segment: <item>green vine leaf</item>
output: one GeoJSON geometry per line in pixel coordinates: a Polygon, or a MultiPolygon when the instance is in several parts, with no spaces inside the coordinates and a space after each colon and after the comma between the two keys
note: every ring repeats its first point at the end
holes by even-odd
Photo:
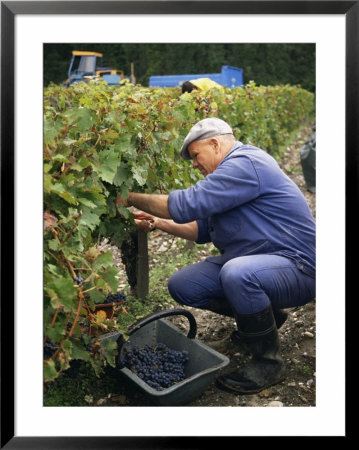
{"type": "Polygon", "coordinates": [[[59,374],[56,368],[55,363],[53,360],[46,360],[44,363],[44,374],[43,372],[44,380],[47,381],[51,381],[55,379],[58,375],[59,374]]]}
{"type": "Polygon", "coordinates": [[[52,298],[52,303],[56,308],[63,307],[65,312],[73,312],[76,310],[77,298],[74,286],[74,283],[72,279],[59,276],[58,278],[53,279],[49,286],[56,293],[56,297],[52,298]]]}

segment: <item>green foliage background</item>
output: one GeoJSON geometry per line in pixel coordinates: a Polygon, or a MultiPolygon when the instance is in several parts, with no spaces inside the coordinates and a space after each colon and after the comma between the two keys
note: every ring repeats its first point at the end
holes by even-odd
{"type": "Polygon", "coordinates": [[[124,198],[132,191],[167,193],[174,189],[186,188],[200,178],[178,154],[184,138],[192,125],[204,117],[220,117],[232,126],[238,140],[259,146],[278,158],[292,133],[314,114],[314,94],[295,86],[257,86],[252,82],[243,88],[212,90],[206,94],[194,92],[181,95],[180,88],[147,88],[139,86],[116,87],[104,84],[92,85],[80,83],[68,88],[53,84],[44,90],[44,210],[46,215],[44,237],[44,342],[49,340],[58,346],[56,353],[45,359],[44,380],[52,380],[69,367],[71,359],[81,359],[91,363],[96,373],[100,374],[104,365],[115,366],[116,343],[109,339],[102,344],[92,342],[90,330],[95,331],[92,336],[111,331],[122,331],[116,317],[108,319],[96,313],[95,305],[103,302],[108,293],[117,291],[117,272],[110,252],[101,252],[96,246],[99,236],[108,237],[114,244],[120,244],[128,232],[135,229],[126,208],[120,207],[117,212],[114,203],[118,193],[124,198]],[[85,279],[80,287],[73,280],[76,276],[85,279]]]}
{"type": "Polygon", "coordinates": [[[126,75],[130,75],[130,62],[134,63],[136,82],[148,87],[149,77],[153,75],[163,75],[209,73],[220,73],[222,65],[229,65],[242,68],[244,72],[244,84],[253,81],[258,85],[270,85],[285,84],[298,85],[307,90],[315,93],[315,44],[187,44],[114,44],[75,43],[71,44],[44,44],[44,85],[46,86],[51,82],[60,83],[66,79],[72,50],[95,51],[103,53],[103,65],[123,70],[126,75]]]}

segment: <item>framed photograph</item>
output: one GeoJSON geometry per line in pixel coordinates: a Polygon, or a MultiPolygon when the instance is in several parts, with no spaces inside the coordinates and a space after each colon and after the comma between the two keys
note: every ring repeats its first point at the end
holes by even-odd
{"type": "Polygon", "coordinates": [[[346,296],[350,295],[352,282],[345,272],[353,263],[349,253],[357,241],[357,227],[350,215],[358,203],[358,83],[359,1],[137,1],[1,1],[1,328],[1,449],[144,448],[197,448],[247,437],[312,437],[326,436],[347,437],[345,409],[346,405],[345,341],[346,335],[346,296]],[[43,407],[43,301],[43,111],[44,45],[66,43],[230,43],[307,43],[316,45],[317,219],[316,365],[316,406],[267,408],[249,407],[160,407],[43,407]]]}

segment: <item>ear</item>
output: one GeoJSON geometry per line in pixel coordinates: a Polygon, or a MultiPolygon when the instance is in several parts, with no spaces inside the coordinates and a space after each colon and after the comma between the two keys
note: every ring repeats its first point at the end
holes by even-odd
{"type": "Polygon", "coordinates": [[[215,137],[214,137],[210,139],[210,143],[213,148],[216,154],[217,153],[218,153],[220,149],[220,144],[219,140],[215,137]]]}

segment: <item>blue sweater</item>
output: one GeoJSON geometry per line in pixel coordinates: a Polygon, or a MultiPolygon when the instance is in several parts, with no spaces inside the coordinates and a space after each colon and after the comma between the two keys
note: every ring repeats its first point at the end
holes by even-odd
{"type": "Polygon", "coordinates": [[[187,189],[173,191],[169,196],[168,205],[171,218],[178,223],[185,223],[197,220],[199,233],[197,243],[211,242],[220,250],[220,255],[206,259],[222,265],[232,258],[246,255],[273,254],[284,256],[294,261],[299,269],[315,278],[315,222],[305,198],[298,187],[280,168],[274,158],[262,150],[253,146],[236,142],[230,151],[220,163],[214,172],[187,189]]]}

